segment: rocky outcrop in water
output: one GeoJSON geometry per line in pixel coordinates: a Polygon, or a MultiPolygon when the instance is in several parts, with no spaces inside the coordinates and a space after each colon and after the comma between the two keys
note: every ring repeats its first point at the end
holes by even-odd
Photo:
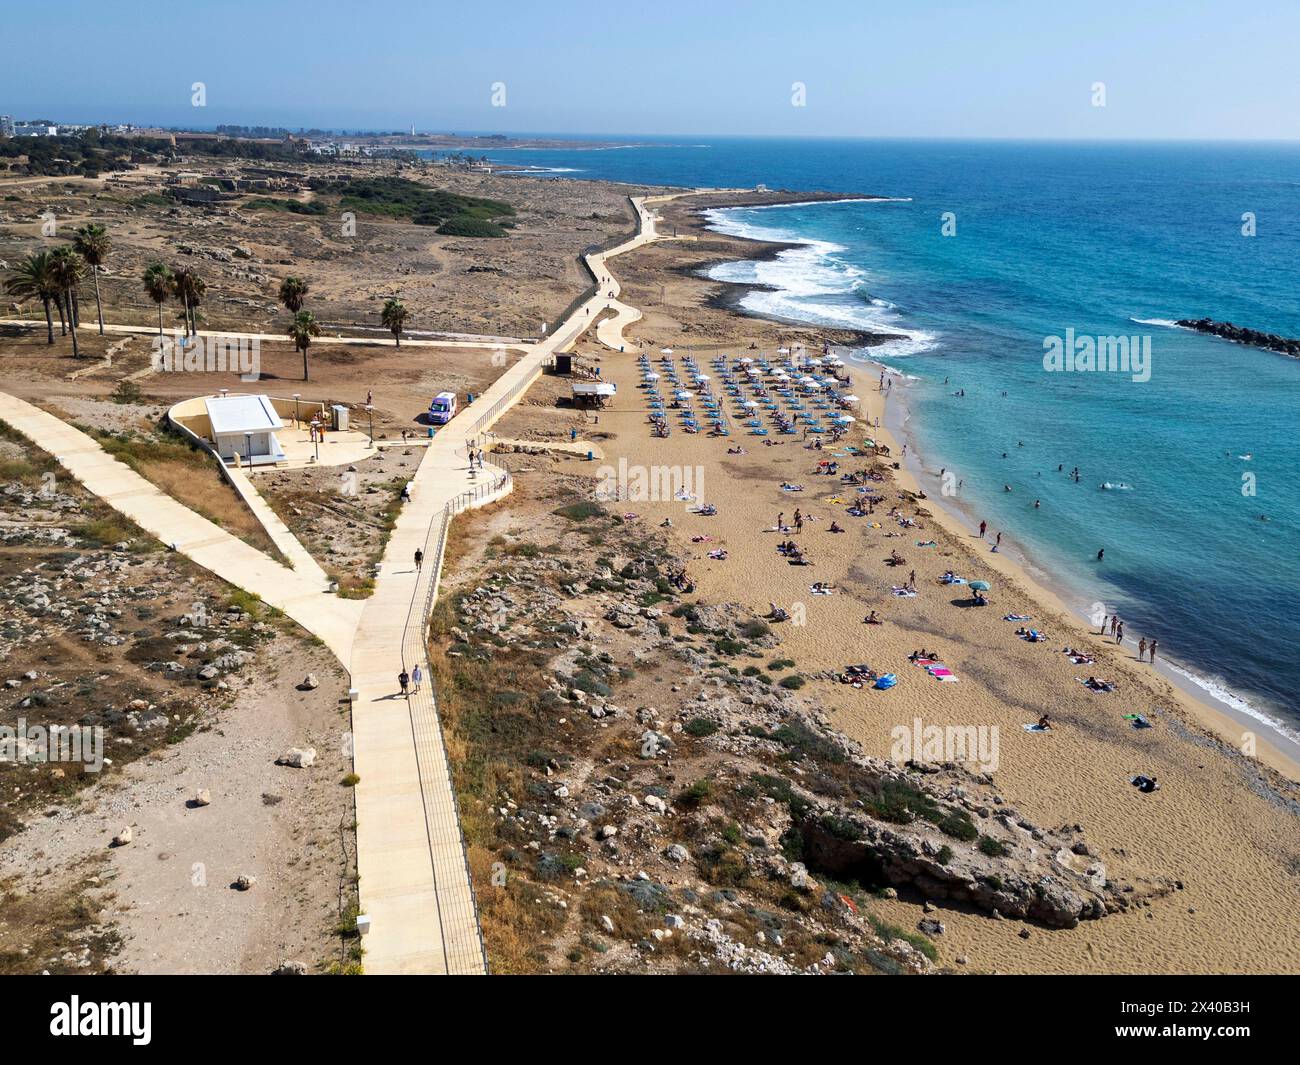
{"type": "Polygon", "coordinates": [[[1221,322],[1206,318],[1178,320],[1176,324],[1181,327],[1216,336],[1236,342],[1273,351],[1295,358],[1300,358],[1300,339],[1288,338],[1239,326],[1229,322],[1221,322]]]}

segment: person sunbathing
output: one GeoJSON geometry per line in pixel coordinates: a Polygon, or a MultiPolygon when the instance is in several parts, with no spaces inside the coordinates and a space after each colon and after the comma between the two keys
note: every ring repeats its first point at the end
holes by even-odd
{"type": "Polygon", "coordinates": [[[878,625],[883,623],[879,617],[877,611],[873,610],[864,618],[863,623],[866,624],[878,625]]]}
{"type": "Polygon", "coordinates": [[[841,528],[835,520],[832,520],[828,531],[832,533],[840,533],[845,531],[841,528]]]}

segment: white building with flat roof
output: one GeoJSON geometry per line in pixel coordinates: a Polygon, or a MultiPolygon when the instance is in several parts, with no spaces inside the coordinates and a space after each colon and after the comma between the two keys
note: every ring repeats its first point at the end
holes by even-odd
{"type": "Polygon", "coordinates": [[[233,460],[237,454],[242,465],[272,464],[285,461],[285,454],[275,434],[277,430],[285,427],[267,395],[228,395],[204,400],[210,428],[210,438],[222,460],[233,460]]]}

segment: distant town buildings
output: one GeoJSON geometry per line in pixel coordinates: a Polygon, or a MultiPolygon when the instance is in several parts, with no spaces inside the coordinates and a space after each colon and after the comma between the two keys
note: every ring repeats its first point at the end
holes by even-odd
{"type": "Polygon", "coordinates": [[[15,136],[15,124],[12,116],[6,115],[0,115],[0,138],[6,138],[15,136]]]}
{"type": "Polygon", "coordinates": [[[54,137],[59,135],[60,129],[58,125],[42,121],[36,122],[21,122],[13,123],[13,131],[12,136],[54,137]]]}

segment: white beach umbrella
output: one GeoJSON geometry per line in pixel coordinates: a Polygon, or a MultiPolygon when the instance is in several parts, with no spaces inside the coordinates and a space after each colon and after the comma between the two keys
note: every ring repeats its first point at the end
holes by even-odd
{"type": "Polygon", "coordinates": [[[742,404],[746,408],[756,408],[760,405],[756,401],[752,400],[747,400],[742,404]]]}
{"type": "Polygon", "coordinates": [[[669,355],[673,354],[673,349],[666,347],[659,350],[661,354],[669,355]]]}
{"type": "Polygon", "coordinates": [[[819,390],[822,388],[821,384],[815,381],[810,381],[806,383],[805,387],[810,390],[815,391],[819,390]]]}
{"type": "Polygon", "coordinates": [[[842,397],[843,402],[850,403],[856,403],[860,402],[859,397],[855,395],[850,394],[842,397]]]}
{"type": "Polygon", "coordinates": [[[752,364],[754,360],[749,357],[743,357],[738,361],[742,364],[752,364]]]}
{"type": "Polygon", "coordinates": [[[711,379],[710,375],[705,374],[701,373],[694,374],[694,379],[698,382],[703,382],[708,381],[711,379]]]}
{"type": "Polygon", "coordinates": [[[786,347],[779,347],[776,353],[785,355],[790,353],[790,349],[786,347]]]}
{"type": "Polygon", "coordinates": [[[675,397],[678,399],[687,399],[691,398],[691,394],[687,391],[683,390],[680,390],[675,393],[675,397]]]}
{"type": "Polygon", "coordinates": [[[660,374],[652,372],[645,375],[645,379],[648,381],[656,381],[660,379],[660,374]]]}
{"type": "Polygon", "coordinates": [[[856,419],[852,416],[847,414],[842,414],[835,417],[833,420],[838,423],[847,424],[853,423],[856,419]]]}

